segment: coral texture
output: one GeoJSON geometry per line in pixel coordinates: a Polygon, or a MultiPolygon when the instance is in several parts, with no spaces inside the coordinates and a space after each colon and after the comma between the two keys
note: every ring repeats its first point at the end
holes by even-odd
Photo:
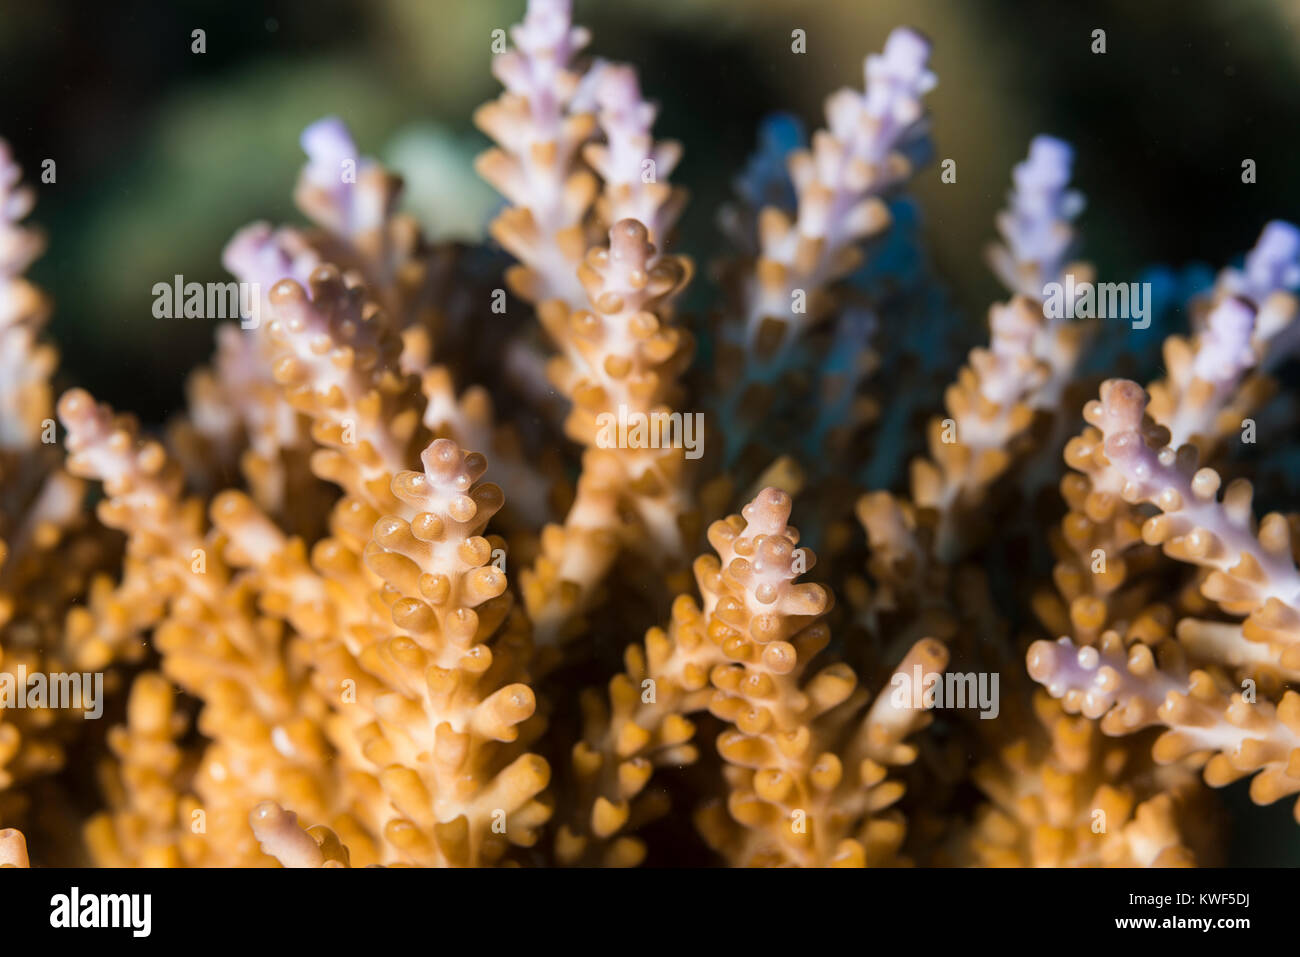
{"type": "Polygon", "coordinates": [[[1017,167],[987,260],[1008,294],[931,407],[911,409],[901,397],[937,353],[906,276],[880,280],[889,248],[915,243],[900,193],[917,173],[928,134],[929,40],[901,27],[864,63],[865,88],[835,92],[807,147],[794,123],[770,123],[722,221],[730,241],[710,270],[721,289],[710,316],[687,314],[684,293],[706,285],[675,244],[687,193],[671,181],[684,149],[654,136],[656,114],[632,65],[581,57],[592,37],[572,20],[569,0],[532,0],[491,68],[504,90],[473,117],[492,143],[476,167],[505,199],[481,248],[431,242],[401,206],[401,176],[363,153],[337,117],[310,124],[294,198],[307,223],[245,226],[221,256],[246,307],[219,327],[211,365],[192,374],[182,415],[145,426],[72,384],[55,403],[56,352],[44,333],[52,300],[23,277],[45,241],[25,220],[34,203],[6,146],[0,161],[0,865],[297,867],[708,864],[739,866],[1190,866],[1223,859],[1217,788],[1247,777],[1258,804],[1300,795],[1300,517],[1278,510],[1257,518],[1248,470],[1257,437],[1289,422],[1279,371],[1300,342],[1300,229],[1273,221],[1243,260],[1186,304],[1191,329],[1163,340],[1163,377],[1147,385],[1090,376],[1099,342],[1156,332],[1091,310],[1094,268],[1081,261],[1071,146],[1039,135],[1017,167]]]}

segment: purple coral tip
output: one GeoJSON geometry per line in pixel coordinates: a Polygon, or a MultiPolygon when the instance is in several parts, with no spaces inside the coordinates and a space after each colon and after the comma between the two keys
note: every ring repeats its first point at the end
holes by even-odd
{"type": "Polygon", "coordinates": [[[904,76],[915,76],[923,73],[926,68],[931,48],[930,41],[916,30],[906,27],[900,27],[892,31],[886,41],[881,58],[888,64],[888,72],[904,76]]]}
{"type": "Polygon", "coordinates": [[[1247,254],[1244,265],[1244,271],[1251,285],[1262,291],[1273,289],[1291,290],[1300,286],[1300,229],[1288,222],[1277,220],[1267,223],[1253,249],[1247,254]]]}
{"type": "Polygon", "coordinates": [[[1063,140],[1047,135],[1040,134],[1031,141],[1029,153],[1025,166],[1025,171],[1033,181],[1045,183],[1051,182],[1063,184],[1069,180],[1074,157],[1074,151],[1070,144],[1063,140]]]}
{"type": "Polygon", "coordinates": [[[300,140],[301,147],[313,163],[327,164],[336,169],[339,161],[356,158],[357,148],[347,125],[338,117],[330,116],[317,121],[308,126],[301,135],[300,140]]]}

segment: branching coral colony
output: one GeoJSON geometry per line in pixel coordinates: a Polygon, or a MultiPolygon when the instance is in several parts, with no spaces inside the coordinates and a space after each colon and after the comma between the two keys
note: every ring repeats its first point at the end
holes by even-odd
{"type": "Polygon", "coordinates": [[[990,262],[1009,292],[924,428],[888,428],[890,397],[926,390],[915,336],[930,309],[877,269],[924,134],[928,41],[902,28],[865,65],[865,91],[836,92],[807,149],[771,131],[724,218],[735,252],[714,271],[726,294],[713,324],[688,323],[675,306],[694,269],[670,248],[686,194],[667,181],[683,151],[653,137],[654,113],[631,66],[577,59],[588,41],[565,0],[532,0],[508,50],[492,60],[504,92],[475,115],[493,144],[478,167],[507,200],[490,233],[513,259],[503,283],[527,307],[499,316],[499,252],[432,245],[397,207],[401,180],[359,150],[337,119],[310,126],[296,199],[310,227],[250,225],[231,241],[222,261],[256,296],[252,321],[222,327],[213,364],[192,377],[187,411],[157,439],[77,388],[53,402],[54,350],[40,338],[50,301],[22,277],[43,241],[24,221],[33,201],[6,149],[0,158],[0,864],[58,863],[160,866],[291,866],[708,863],[739,865],[1185,865],[1222,859],[1213,788],[1249,775],[1259,804],[1300,793],[1300,586],[1291,514],[1254,515],[1251,484],[1237,476],[1256,430],[1277,429],[1275,371],[1299,343],[1300,230],[1271,222],[1247,258],[1189,304],[1193,333],[1165,340],[1162,380],[1091,380],[1084,361],[1128,325],[1062,317],[1044,304],[1054,284],[1083,288],[1069,146],[1040,136],[1018,168],[990,262]],[[36,696],[30,677],[100,674],[105,702],[36,696]],[[897,453],[915,453],[907,480],[891,491],[863,481],[897,453]]]}

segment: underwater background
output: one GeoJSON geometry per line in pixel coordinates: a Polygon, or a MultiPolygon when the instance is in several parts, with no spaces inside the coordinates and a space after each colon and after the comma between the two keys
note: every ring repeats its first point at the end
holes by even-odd
{"type": "MultiPolygon", "coordinates": [[[[935,152],[902,201],[903,236],[924,242],[927,274],[941,277],[941,321],[924,327],[945,366],[977,337],[998,287],[982,256],[1015,164],[1036,132],[1063,137],[1077,148],[1074,182],[1089,202],[1079,221],[1088,256],[1107,280],[1152,279],[1162,302],[1161,333],[1186,328],[1178,303],[1252,243],[1266,220],[1299,218],[1300,1],[1048,3],[992,0],[576,0],[575,16],[592,29],[602,55],[638,64],[646,94],[663,105],[658,132],[688,147],[675,179],[693,194],[675,247],[704,267],[724,250],[713,216],[759,141],[760,126],[778,138],[818,125],[825,90],[860,83],[861,61],[897,23],[915,26],[932,38],[939,86],[929,98],[935,152]],[[807,31],[807,55],[788,55],[793,29],[807,31]],[[940,182],[938,159],[956,159],[957,182],[940,182]],[[1107,31],[1107,53],[1092,54],[1088,37],[1097,28],[1107,31]],[[1240,161],[1256,161],[1257,183],[1241,183],[1240,161]],[[791,118],[763,123],[777,109],[791,118]]],[[[487,140],[470,126],[471,110],[497,91],[489,70],[491,32],[518,19],[517,0],[318,0],[312,3],[120,2],[108,7],[67,0],[0,1],[0,129],[27,170],[55,159],[57,181],[37,185],[37,221],[51,238],[30,276],[57,300],[48,335],[61,346],[63,378],[154,425],[182,408],[184,376],[211,355],[214,320],[175,320],[161,329],[151,313],[153,284],[181,273],[189,280],[224,280],[219,251],[233,232],[251,219],[296,220],[289,193],[302,161],[298,132],[315,118],[336,113],[350,124],[361,146],[407,176],[407,204],[434,236],[478,239],[499,200],[470,165],[487,140]],[[206,53],[191,53],[191,30],[206,30],[206,53]]],[[[1252,808],[1243,782],[1223,792],[1234,813],[1233,864],[1300,864],[1300,842],[1288,802],[1252,808]]],[[[1157,334],[1102,358],[1142,379],[1158,374],[1157,334]]]]}

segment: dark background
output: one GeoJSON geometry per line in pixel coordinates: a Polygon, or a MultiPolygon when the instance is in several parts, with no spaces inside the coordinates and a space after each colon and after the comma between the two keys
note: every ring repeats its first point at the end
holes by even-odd
{"type": "MultiPolygon", "coordinates": [[[[1145,266],[1202,261],[1217,266],[1247,248],[1267,218],[1300,218],[1300,179],[1296,175],[1300,2],[1248,0],[1051,3],[962,0],[863,3],[858,0],[577,0],[577,18],[594,30],[592,52],[637,63],[648,93],[664,105],[658,130],[685,142],[686,158],[675,178],[693,191],[681,246],[703,263],[722,251],[713,215],[753,143],[757,118],[774,109],[790,109],[816,128],[825,94],[841,84],[861,85],[861,61],[897,23],[915,24],[934,39],[939,88],[931,95],[937,158],[957,159],[958,183],[940,184],[937,163],[922,172],[916,185],[935,258],[970,322],[979,322],[998,291],[981,257],[1015,163],[1036,131],[1064,136],[1078,146],[1077,182],[1090,201],[1082,220],[1087,252],[1105,279],[1130,279],[1145,266]],[[790,53],[790,30],[807,31],[808,53],[790,53]],[[1092,29],[1107,30],[1107,54],[1090,53],[1092,29]],[[1258,183],[1241,184],[1241,160],[1258,162],[1258,183]]],[[[472,108],[498,91],[488,70],[490,30],[517,22],[523,0],[315,0],[311,2],[90,2],[7,0],[0,2],[0,129],[30,172],[46,157],[57,160],[57,183],[40,186],[36,220],[51,232],[50,250],[33,272],[59,303],[51,331],[63,350],[66,377],[155,422],[179,404],[184,376],[211,348],[206,320],[153,320],[151,287],[179,273],[200,281],[222,278],[219,250],[234,229],[255,218],[293,219],[290,191],[301,159],[296,135],[307,122],[334,111],[351,123],[365,152],[401,162],[401,172],[425,184],[414,198],[417,211],[439,232],[472,232],[494,203],[467,165],[483,142],[469,122],[472,108]],[[207,53],[190,52],[195,27],[207,30],[207,53]]]]}
{"type": "MultiPolygon", "coordinates": [[[[647,93],[664,105],[657,132],[684,141],[687,157],[674,177],[694,194],[680,244],[702,264],[725,251],[712,219],[754,142],[757,119],[773,109],[790,109],[816,128],[824,96],[839,85],[862,83],[861,61],[897,23],[916,25],[934,40],[939,87],[931,96],[936,159],[957,159],[957,184],[940,184],[937,162],[921,172],[915,184],[933,254],[968,322],[978,324],[1001,291],[983,266],[983,252],[1016,163],[1037,131],[1065,137],[1079,149],[1075,180],[1090,202],[1080,224],[1103,281],[1127,280],[1153,264],[1222,263],[1246,250],[1268,218],[1300,219],[1300,183],[1295,164],[1300,115],[1300,2],[1289,0],[1014,2],[1003,0],[577,0],[577,19],[593,29],[593,53],[636,63],[647,93]],[[807,54],[790,53],[790,32],[807,31],[807,54]],[[1240,182],[1245,157],[1257,161],[1257,184],[1240,182]],[[1107,30],[1107,53],[1090,52],[1095,28],[1107,30]]],[[[310,120],[335,112],[350,122],[364,151],[392,162],[410,181],[412,207],[438,235],[476,236],[496,200],[468,166],[485,141],[471,128],[470,111],[499,90],[488,70],[490,31],[518,22],[523,0],[316,0],[299,2],[0,0],[0,128],[33,180],[46,157],[57,162],[57,183],[41,185],[35,220],[50,232],[50,249],[32,273],[57,301],[49,333],[63,352],[63,378],[155,424],[179,408],[185,374],[210,352],[212,329],[206,320],[157,320],[151,315],[152,285],[180,273],[190,280],[221,279],[220,249],[234,229],[255,218],[297,219],[289,197],[299,164],[298,133],[310,120]],[[206,54],[191,53],[191,30],[206,30],[206,54]]],[[[1287,802],[1252,814],[1234,846],[1242,860],[1276,864],[1294,858],[1297,832],[1287,802]]]]}

